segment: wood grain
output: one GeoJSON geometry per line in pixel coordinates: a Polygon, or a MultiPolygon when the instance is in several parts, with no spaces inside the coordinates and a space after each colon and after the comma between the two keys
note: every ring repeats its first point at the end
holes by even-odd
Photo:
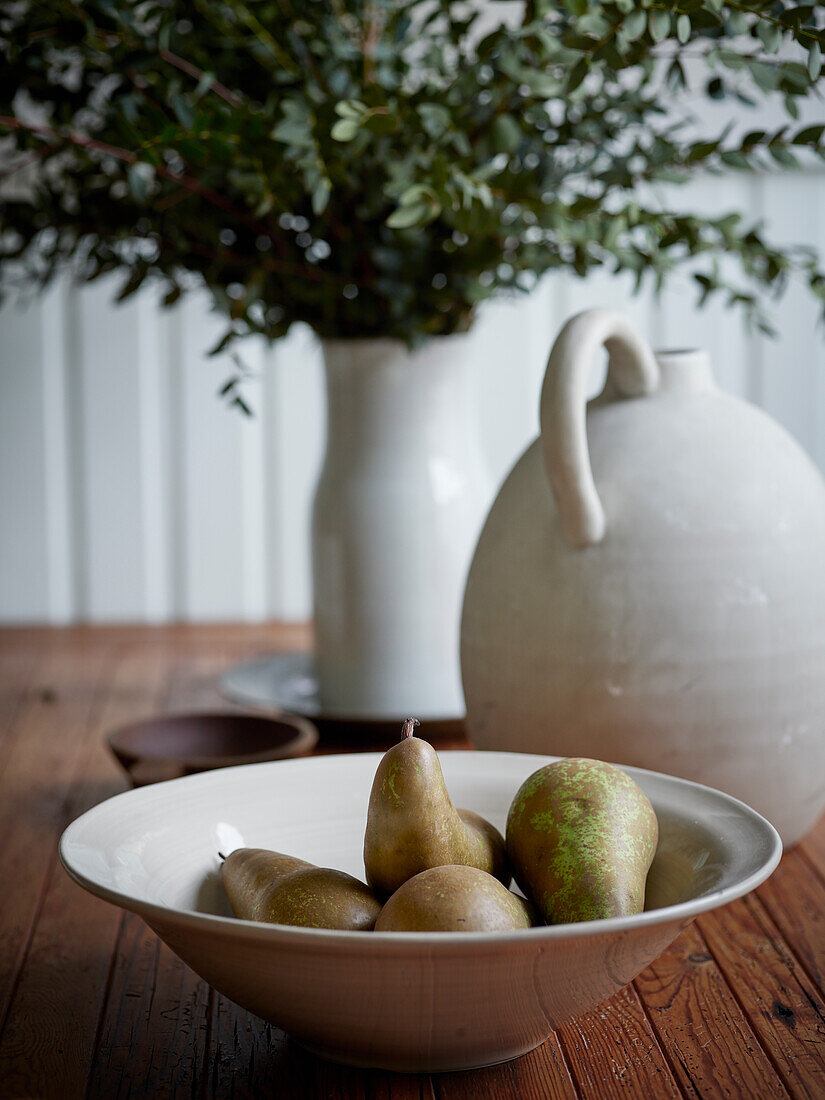
{"type": "Polygon", "coordinates": [[[441,1075],[435,1080],[439,1100],[472,1100],[479,1096],[541,1096],[551,1100],[572,1100],[580,1095],[556,1034],[552,1034],[544,1044],[520,1058],[510,1062],[470,1072],[441,1075]]]}
{"type": "Polygon", "coordinates": [[[771,1063],[695,925],[688,928],[670,948],[634,982],[659,1041],[680,1086],[687,1095],[706,1097],[754,1096],[764,1100],[787,1097],[789,1093],[777,1078],[771,1063]]]}
{"type": "Polygon", "coordinates": [[[825,1005],[821,996],[797,962],[788,944],[764,908],[753,895],[698,919],[698,923],[711,953],[744,1011],[780,1077],[793,1096],[825,1097],[825,1005]]]}
{"type": "Polygon", "coordinates": [[[581,1096],[587,1100],[608,1100],[629,1095],[661,1098],[680,1097],[681,1093],[633,986],[627,986],[607,1001],[562,1026],[558,1033],[566,1057],[581,1096]]]}
{"type": "MultiPolygon", "coordinates": [[[[71,1096],[83,1094],[94,1051],[103,994],[121,921],[120,911],[78,890],[54,859],[53,840],[49,837],[48,875],[37,923],[27,947],[25,964],[17,984],[0,1044],[0,1080],[8,1081],[20,1095],[71,1096]],[[19,1054],[37,1048],[37,1057],[21,1061],[19,1054]],[[36,1044],[48,1035],[49,1041],[40,1047],[36,1044]]],[[[62,797],[59,815],[55,815],[59,828],[101,800],[127,786],[119,770],[99,744],[104,730],[119,724],[134,713],[136,703],[144,703],[159,695],[167,664],[161,652],[145,657],[126,648],[108,659],[115,665],[95,691],[95,704],[87,722],[73,739],[77,750],[62,784],[54,785],[61,775],[49,773],[48,790],[57,790],[62,797]]],[[[28,832],[29,843],[37,843],[37,837],[28,832]]]]}
{"type": "Polygon", "coordinates": [[[793,952],[821,993],[825,993],[825,883],[803,846],[798,846],[785,855],[775,873],[758,891],[757,895],[788,943],[793,945],[793,952]]]}
{"type": "Polygon", "coordinates": [[[0,912],[0,1095],[19,1097],[110,1097],[285,1098],[339,1097],[355,1100],[468,1100],[475,1097],[569,1100],[621,1097],[825,1097],[825,821],[783,861],[772,879],[748,898],[699,919],[636,982],[603,1004],[569,1023],[537,1050],[513,1062],[470,1073],[412,1076],[360,1071],[326,1063],[306,1053],[283,1033],[220,997],[177,959],[136,916],[126,915],[76,888],[56,862],[56,839],[72,817],[125,785],[101,741],[107,728],[161,709],[225,708],[214,687],[220,671],[232,661],[308,642],[306,628],[198,626],[0,630],[0,873],[7,884],[0,912]]]}

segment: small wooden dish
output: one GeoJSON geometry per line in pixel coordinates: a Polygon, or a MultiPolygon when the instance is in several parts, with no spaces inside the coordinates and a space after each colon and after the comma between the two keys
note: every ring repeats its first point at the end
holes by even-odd
{"type": "Polygon", "coordinates": [[[272,717],[239,713],[184,713],[164,715],[128,724],[110,733],[107,738],[110,749],[136,787],[199,772],[230,766],[271,761],[307,755],[317,743],[318,731],[312,723],[302,717],[283,715],[272,717]]]}

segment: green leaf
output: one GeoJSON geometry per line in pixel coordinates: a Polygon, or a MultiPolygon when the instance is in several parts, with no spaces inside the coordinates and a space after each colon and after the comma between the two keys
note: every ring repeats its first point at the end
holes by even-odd
{"type": "Polygon", "coordinates": [[[775,24],[761,19],[757,25],[757,33],[767,52],[774,53],[778,50],[782,42],[782,30],[775,24]]]}
{"type": "Polygon", "coordinates": [[[310,125],[308,121],[301,121],[294,119],[284,119],[272,129],[270,135],[273,140],[286,144],[298,146],[312,145],[312,134],[310,125]]]}
{"type": "Polygon", "coordinates": [[[138,290],[145,280],[149,271],[148,265],[144,264],[137,264],[130,273],[127,279],[123,284],[117,294],[115,300],[120,303],[130,297],[138,290]]]}
{"type": "Polygon", "coordinates": [[[194,111],[188,101],[182,95],[175,95],[172,100],[172,104],[175,115],[178,120],[183,127],[190,130],[194,127],[195,121],[194,111]]]}
{"type": "Polygon", "coordinates": [[[518,147],[522,139],[522,131],[516,119],[511,114],[501,114],[494,120],[491,132],[491,138],[492,146],[495,152],[513,153],[518,147]]]}
{"type": "Polygon", "coordinates": [[[821,141],[822,137],[825,132],[825,125],[821,124],[817,124],[806,128],[798,132],[794,137],[792,143],[795,145],[806,145],[817,144],[821,141]]]}
{"type": "Polygon", "coordinates": [[[318,180],[312,192],[311,199],[313,212],[316,216],[320,216],[325,210],[328,204],[332,188],[331,182],[326,178],[322,178],[318,180]]]}
{"type": "Polygon", "coordinates": [[[340,118],[333,126],[331,130],[331,137],[335,140],[341,142],[348,142],[354,139],[359,132],[360,128],[360,122],[352,118],[340,118]]]}
{"type": "Polygon", "coordinates": [[[678,17],[676,23],[676,31],[678,40],[681,44],[685,44],[690,40],[692,29],[690,17],[685,13],[681,13],[678,17]]]}
{"type": "Polygon", "coordinates": [[[659,42],[664,40],[670,32],[671,26],[671,18],[669,12],[658,9],[650,12],[648,19],[648,24],[651,36],[654,42],[659,42]]]}
{"type": "Polygon", "coordinates": [[[144,162],[137,162],[127,167],[127,178],[130,190],[136,201],[141,204],[145,203],[149,196],[151,188],[155,178],[155,171],[152,166],[144,162]]]}
{"type": "Polygon", "coordinates": [[[376,136],[386,135],[396,130],[396,120],[389,112],[386,108],[375,108],[363,114],[361,125],[368,131],[376,136]]]}
{"type": "Polygon", "coordinates": [[[387,226],[394,229],[401,229],[424,225],[438,215],[439,210],[435,204],[423,202],[397,208],[386,220],[387,226]]]}
{"type": "Polygon", "coordinates": [[[641,37],[647,29],[648,23],[648,19],[646,11],[642,8],[638,8],[627,16],[622,25],[622,30],[625,37],[630,42],[635,41],[641,37]]]}
{"type": "Polygon", "coordinates": [[[430,203],[436,201],[434,193],[430,187],[418,184],[415,184],[405,190],[399,197],[398,201],[400,206],[409,206],[423,202],[430,203]]]}
{"type": "Polygon", "coordinates": [[[787,148],[781,145],[771,145],[768,147],[771,155],[776,161],[779,164],[786,168],[795,169],[799,167],[799,160],[787,148]]]}
{"type": "Polygon", "coordinates": [[[417,110],[425,130],[431,138],[440,138],[450,125],[451,118],[449,110],[440,104],[425,103],[418,106],[417,110]]]}
{"type": "Polygon", "coordinates": [[[822,55],[820,43],[817,40],[811,47],[808,54],[808,72],[812,81],[817,81],[822,71],[822,55]]]}
{"type": "Polygon", "coordinates": [[[588,65],[585,59],[581,58],[573,67],[568,78],[566,89],[568,94],[573,92],[582,84],[588,73],[588,65]]]}
{"type": "Polygon", "coordinates": [[[365,104],[358,100],[346,100],[338,102],[335,106],[335,111],[341,118],[358,119],[368,110],[365,104]]]}

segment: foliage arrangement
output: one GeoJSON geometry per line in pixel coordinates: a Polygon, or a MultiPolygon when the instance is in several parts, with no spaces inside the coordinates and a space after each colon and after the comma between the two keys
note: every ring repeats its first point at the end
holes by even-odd
{"type": "Polygon", "coordinates": [[[0,131],[7,149],[0,170],[0,274],[46,282],[67,259],[85,281],[122,269],[124,299],[151,278],[163,280],[167,305],[193,284],[205,285],[229,320],[225,343],[251,332],[278,338],[296,321],[308,322],[321,336],[397,336],[409,341],[467,329],[479,301],[501,292],[527,290],[549,269],[566,268],[581,276],[601,265],[660,283],[679,267],[690,271],[703,298],[720,293],[764,327],[764,295],[779,291],[795,271],[825,300],[825,279],[808,249],[774,249],[759,228],[737,214],[699,217],[671,207],[677,184],[704,170],[794,168],[799,156],[824,155],[823,127],[799,124],[799,102],[817,92],[825,43],[821,5],[723,0],[533,0],[492,4],[421,0],[15,0],[0,5],[0,131]],[[731,104],[730,118],[746,122],[718,133],[697,133],[678,111],[694,97],[696,78],[709,98],[731,104]],[[788,121],[778,131],[747,130],[747,114],[769,99],[779,99],[788,121]],[[725,253],[739,260],[735,283],[717,261],[725,253]]]}

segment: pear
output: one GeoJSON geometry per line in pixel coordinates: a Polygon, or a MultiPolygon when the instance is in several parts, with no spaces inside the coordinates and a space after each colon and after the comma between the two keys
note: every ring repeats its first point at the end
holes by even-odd
{"type": "Polygon", "coordinates": [[[641,788],[621,769],[594,759],[568,758],[540,768],[523,783],[511,804],[506,828],[507,850],[516,881],[549,923],[584,921],[640,913],[644,906],[646,877],[658,843],[658,824],[654,810],[641,788]]]}
{"type": "Polygon", "coordinates": [[[371,931],[382,906],[365,884],[341,871],[319,867],[302,860],[264,849],[242,848],[234,851],[224,859],[221,870],[223,885],[235,917],[243,919],[298,926],[347,930],[371,931]]]}
{"type": "Polygon", "coordinates": [[[509,931],[527,928],[540,921],[534,908],[529,902],[508,890],[500,881],[484,871],[465,865],[447,865],[430,868],[408,879],[386,902],[376,922],[375,931],[461,932],[509,931]]]}
{"type": "Polygon", "coordinates": [[[370,796],[364,844],[364,859],[367,882],[379,896],[389,896],[411,877],[429,868],[445,865],[466,865],[490,873],[507,885],[511,879],[503,838],[494,826],[472,811],[455,809],[448,794],[437,754],[428,742],[414,736],[415,718],[404,721],[401,741],[386,752],[377,769],[370,796]]]}

